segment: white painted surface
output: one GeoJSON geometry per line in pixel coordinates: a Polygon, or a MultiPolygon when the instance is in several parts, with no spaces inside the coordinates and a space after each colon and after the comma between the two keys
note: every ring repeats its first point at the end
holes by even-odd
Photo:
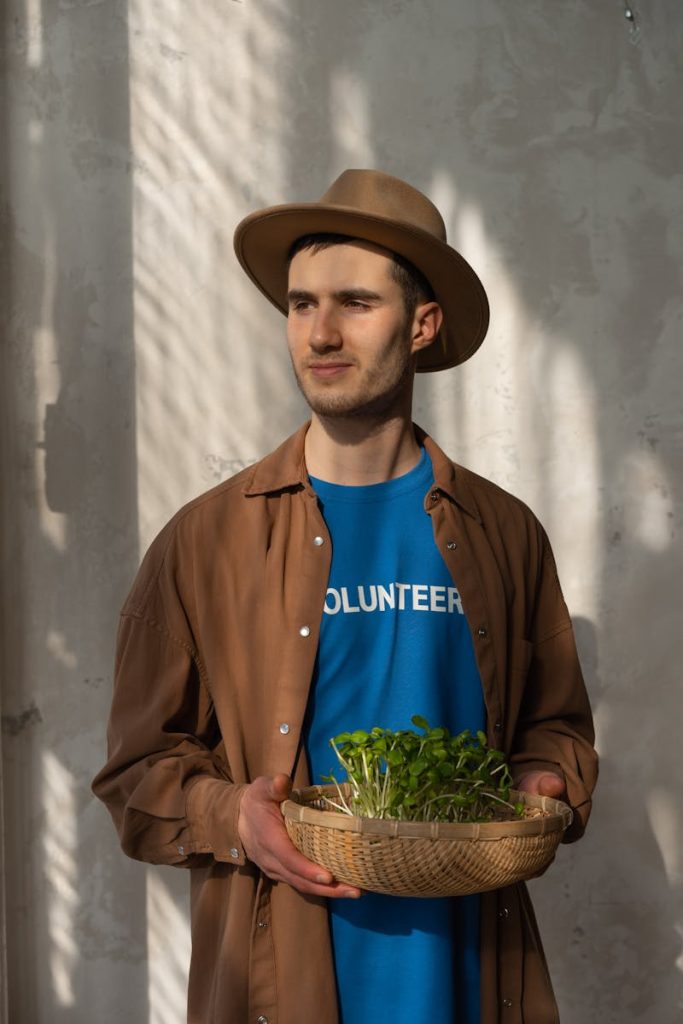
{"type": "Polygon", "coordinates": [[[2,687],[9,1018],[13,1024],[183,1021],[187,951],[185,873],[133,865],[119,851],[105,812],[89,797],[89,780],[102,761],[116,614],[144,547],[179,504],[257,458],[298,425],[306,411],[290,379],[281,320],[241,275],[230,249],[235,221],[258,205],[317,197],[345,166],[373,165],[407,178],[439,202],[453,243],[462,247],[484,279],[493,305],[490,336],[470,364],[419,380],[415,416],[457,458],[528,500],[550,531],[595,706],[603,768],[592,829],[533,888],[565,1024],[674,1024],[681,1015],[681,796],[679,639],[681,612],[681,281],[682,217],[680,104],[683,21],[677,0],[637,5],[637,46],[618,2],[395,1],[235,0],[188,6],[178,0],[8,1],[4,20],[10,91],[3,124],[4,218],[0,291],[7,327],[2,357],[2,687]]]}

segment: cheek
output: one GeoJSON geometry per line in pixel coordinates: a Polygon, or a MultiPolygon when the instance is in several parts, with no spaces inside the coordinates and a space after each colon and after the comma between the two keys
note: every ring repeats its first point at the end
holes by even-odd
{"type": "Polygon", "coordinates": [[[298,348],[300,348],[302,344],[302,335],[301,328],[297,329],[296,325],[292,322],[288,321],[286,333],[286,340],[290,355],[294,356],[298,348]]]}

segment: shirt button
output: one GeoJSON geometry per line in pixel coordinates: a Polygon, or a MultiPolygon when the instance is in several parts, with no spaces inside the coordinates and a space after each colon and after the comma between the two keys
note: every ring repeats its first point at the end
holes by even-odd
{"type": "Polygon", "coordinates": [[[502,721],[499,720],[494,723],[494,729],[497,733],[498,732],[502,731],[503,725],[502,721]]]}
{"type": "Polygon", "coordinates": [[[453,550],[457,548],[457,542],[453,541],[449,541],[446,546],[448,550],[453,550]]]}
{"type": "Polygon", "coordinates": [[[300,628],[299,631],[300,636],[304,637],[308,637],[309,636],[311,631],[309,626],[305,625],[300,628]]]}
{"type": "Polygon", "coordinates": [[[264,929],[268,926],[266,921],[260,921],[258,922],[257,923],[257,927],[260,929],[264,929]]]}
{"type": "Polygon", "coordinates": [[[230,856],[234,859],[238,859],[239,857],[239,852],[237,848],[231,848],[229,852],[230,852],[230,856]]]}
{"type": "Polygon", "coordinates": [[[267,1016],[261,1015],[257,1018],[257,1020],[256,1024],[269,1024],[267,1016]]]}
{"type": "Polygon", "coordinates": [[[290,732],[290,727],[288,723],[284,722],[279,725],[279,730],[282,735],[286,735],[290,732]]]}
{"type": "Polygon", "coordinates": [[[177,847],[177,850],[179,854],[183,855],[185,851],[184,850],[184,846],[181,845],[177,847]]]}
{"type": "Polygon", "coordinates": [[[316,536],[313,540],[313,544],[318,547],[322,546],[324,543],[324,538],[321,536],[316,536]]]}
{"type": "Polygon", "coordinates": [[[513,1004],[511,999],[506,998],[501,1002],[503,1002],[503,1006],[506,1008],[510,1008],[513,1004]]]}
{"type": "Polygon", "coordinates": [[[482,626],[480,626],[477,631],[479,637],[484,638],[488,636],[488,631],[486,627],[482,626]]]}
{"type": "Polygon", "coordinates": [[[508,919],[509,915],[509,911],[507,907],[503,907],[499,912],[499,918],[504,919],[508,919]]]}

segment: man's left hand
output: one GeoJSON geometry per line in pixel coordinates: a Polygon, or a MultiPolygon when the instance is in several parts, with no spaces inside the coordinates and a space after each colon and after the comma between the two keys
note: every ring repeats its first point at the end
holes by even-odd
{"type": "Polygon", "coordinates": [[[516,781],[515,788],[521,791],[536,795],[547,796],[555,799],[566,800],[567,794],[564,780],[557,773],[539,770],[534,770],[524,774],[516,781]]]}

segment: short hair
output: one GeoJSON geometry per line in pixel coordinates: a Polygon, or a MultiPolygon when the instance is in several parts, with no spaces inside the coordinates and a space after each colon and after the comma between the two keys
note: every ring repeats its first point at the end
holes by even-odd
{"type": "MultiPolygon", "coordinates": [[[[435,301],[433,289],[424,274],[408,260],[399,254],[389,249],[391,261],[390,273],[393,279],[400,287],[407,319],[412,317],[419,302],[435,301]]],[[[358,242],[366,242],[370,240],[342,234],[327,232],[305,234],[292,243],[287,256],[287,267],[299,252],[310,249],[315,253],[334,246],[358,242]]]]}

